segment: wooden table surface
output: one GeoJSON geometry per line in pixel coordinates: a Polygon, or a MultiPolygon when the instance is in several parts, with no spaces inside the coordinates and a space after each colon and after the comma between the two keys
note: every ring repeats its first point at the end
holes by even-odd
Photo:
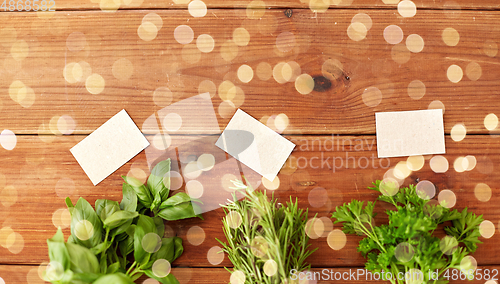
{"type": "MultiPolygon", "coordinates": [[[[497,115],[500,111],[500,75],[498,48],[500,41],[500,3],[496,0],[407,0],[398,5],[399,0],[305,0],[207,1],[171,0],[51,0],[44,4],[55,7],[56,12],[0,11],[0,158],[0,283],[43,283],[38,274],[48,262],[46,239],[51,237],[60,225],[69,236],[64,200],[68,195],[74,202],[81,196],[92,202],[100,198],[121,200],[121,175],[146,175],[151,158],[143,151],[98,185],[93,185],[68,150],[123,108],[152,143],[153,152],[162,150],[161,135],[169,135],[173,143],[166,150],[181,170],[190,156],[208,153],[217,157],[217,163],[231,166],[218,169],[218,176],[206,176],[203,183],[206,188],[222,188],[220,173],[239,171],[238,163],[211,145],[238,107],[298,145],[278,177],[280,187],[273,191],[283,202],[291,196],[299,198],[300,207],[310,207],[310,216],[329,217],[334,207],[352,199],[373,200],[377,197],[366,187],[395,167],[405,167],[406,158],[377,159],[374,112],[443,108],[445,135],[444,173],[430,163],[432,156],[424,156],[424,167],[408,174],[404,185],[420,180],[430,180],[439,191],[450,189],[456,196],[456,209],[467,207],[494,224],[494,236],[487,238],[474,255],[481,269],[500,269],[499,227],[500,147],[497,115]],[[159,130],[155,118],[160,119],[162,109],[204,92],[210,92],[213,108],[199,113],[196,105],[187,105],[179,114],[182,119],[199,123],[185,123],[176,132],[159,130]],[[208,122],[215,118],[218,123],[216,129],[208,122]]],[[[184,254],[173,265],[172,273],[183,283],[228,283],[230,274],[222,268],[232,266],[226,256],[221,262],[212,260],[209,250],[219,245],[214,238],[222,238],[222,209],[204,213],[205,220],[194,219],[167,223],[173,233],[184,239],[184,254]],[[203,241],[194,245],[190,241],[201,237],[203,241]],[[201,234],[192,235],[194,225],[201,234]]],[[[340,271],[362,268],[365,261],[356,250],[359,237],[347,236],[346,246],[339,250],[330,249],[325,238],[331,228],[312,241],[312,246],[320,249],[309,258],[315,272],[325,268],[340,271]]],[[[258,175],[241,165],[242,169],[261,190],[266,188],[258,175]]],[[[485,283],[483,279],[466,283],[485,283]]],[[[353,283],[370,282],[361,279],[353,283]]]]}

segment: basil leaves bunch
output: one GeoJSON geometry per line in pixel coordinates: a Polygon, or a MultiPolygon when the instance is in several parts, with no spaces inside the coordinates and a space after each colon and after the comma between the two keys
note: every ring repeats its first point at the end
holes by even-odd
{"type": "Polygon", "coordinates": [[[201,217],[195,212],[201,212],[201,211],[198,205],[192,202],[193,201],[187,194],[182,192],[168,198],[170,183],[170,179],[168,174],[170,170],[170,158],[157,164],[153,169],[147,181],[147,184],[143,184],[137,179],[133,177],[122,176],[126,183],[124,186],[128,186],[135,192],[140,203],[137,211],[144,213],[150,210],[154,215],[170,221],[194,217],[201,217]]]}
{"type": "Polygon", "coordinates": [[[170,158],[157,164],[153,169],[145,185],[135,178],[123,177],[125,181],[122,188],[123,197],[120,203],[112,200],[101,199],[95,200],[95,210],[87,200],[80,198],[74,206],[69,198],[65,199],[71,215],[71,234],[66,243],[60,227],[52,239],[47,239],[50,262],[45,272],[44,280],[59,284],[110,283],[125,284],[132,283],[144,274],[163,283],[179,283],[170,272],[170,264],[183,253],[182,239],[177,237],[163,238],[165,231],[164,220],[176,220],[194,217],[202,217],[194,212],[201,212],[186,193],[178,193],[169,198],[170,179],[168,174],[170,170],[170,158]]]}

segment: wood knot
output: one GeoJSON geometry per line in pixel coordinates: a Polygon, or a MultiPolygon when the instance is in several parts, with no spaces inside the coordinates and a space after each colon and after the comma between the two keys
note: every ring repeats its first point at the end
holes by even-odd
{"type": "Polygon", "coordinates": [[[332,87],[332,84],[330,80],[323,76],[317,76],[313,78],[314,82],[314,91],[323,92],[327,91],[328,90],[332,87]]]}

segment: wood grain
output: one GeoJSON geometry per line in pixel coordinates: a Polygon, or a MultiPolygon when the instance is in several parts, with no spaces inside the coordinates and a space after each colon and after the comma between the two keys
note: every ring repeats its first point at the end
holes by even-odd
{"type": "MultiPolygon", "coordinates": [[[[464,124],[469,134],[489,134],[482,122],[487,114],[498,112],[499,102],[494,91],[498,86],[499,56],[490,57],[485,54],[484,45],[497,44],[500,33],[498,26],[498,13],[493,11],[462,11],[459,17],[447,17],[447,11],[433,10],[420,10],[414,18],[401,18],[392,10],[331,9],[324,13],[315,14],[308,10],[297,10],[291,19],[278,10],[267,10],[262,20],[246,19],[245,10],[211,9],[206,17],[190,19],[187,10],[154,10],[164,21],[155,39],[146,42],[138,37],[138,29],[144,16],[151,11],[119,11],[115,13],[86,12],[56,13],[52,18],[42,19],[34,13],[0,13],[0,28],[15,28],[18,40],[23,40],[28,44],[29,52],[23,60],[15,61],[11,54],[13,41],[5,40],[5,46],[0,44],[0,82],[2,109],[0,125],[19,134],[57,134],[59,117],[71,118],[76,127],[64,130],[76,134],[89,134],[124,107],[140,127],[148,117],[169,104],[165,100],[156,105],[152,94],[157,88],[166,87],[172,92],[171,103],[182,101],[199,93],[199,84],[208,79],[218,86],[226,79],[244,91],[244,102],[239,106],[257,119],[285,113],[291,122],[284,134],[373,134],[375,130],[374,112],[427,109],[432,101],[441,101],[445,107],[445,130],[447,134],[455,124],[464,124]],[[265,82],[257,77],[258,63],[267,62],[273,67],[280,62],[296,61],[300,66],[302,72],[314,77],[322,75],[322,64],[329,59],[336,59],[342,63],[341,76],[331,81],[331,87],[323,92],[314,91],[307,95],[298,93],[293,82],[279,84],[272,77],[265,82]],[[398,24],[404,32],[404,41],[409,34],[419,34],[423,39],[426,47],[419,53],[402,52],[411,58],[407,63],[396,63],[391,56],[393,46],[384,40],[383,33],[386,26],[398,24]],[[63,69],[67,63],[87,61],[93,72],[102,76],[106,86],[100,94],[92,94],[85,88],[84,75],[79,75],[82,82],[70,83],[63,78],[63,69]],[[195,38],[202,34],[210,34],[215,41],[215,49],[210,53],[202,54],[198,62],[189,61],[198,53],[194,41],[187,47],[174,40],[174,29],[180,25],[189,25],[194,32],[195,38]],[[226,62],[221,55],[221,45],[231,42],[233,31],[242,26],[250,33],[250,43],[246,46],[239,46],[237,56],[226,62]],[[374,23],[364,40],[354,42],[346,35],[353,16],[359,13],[367,13],[374,23]],[[22,94],[17,103],[9,95],[8,89],[16,79],[34,90],[34,103],[22,94]],[[113,65],[123,57],[131,63],[134,71],[127,80],[119,80],[113,74],[113,65]],[[412,80],[421,80],[426,86],[426,95],[418,100],[411,99],[406,89],[412,80]],[[367,106],[362,99],[365,89],[377,87],[382,93],[381,103],[373,107],[367,106]],[[445,28],[455,28],[461,37],[457,46],[446,46],[440,36],[445,28]],[[242,64],[248,64],[254,71],[254,79],[246,84],[238,80],[237,71],[242,64]],[[276,45],[277,37],[283,33],[296,43],[289,52],[280,52],[276,45]],[[452,65],[460,66],[464,74],[461,82],[453,83],[447,79],[447,68],[452,65]],[[476,81],[470,80],[467,74],[467,66],[473,60],[481,66],[482,76],[476,81]]],[[[213,95],[213,109],[221,128],[226,125],[234,109],[226,108],[219,95],[213,95]]],[[[204,133],[205,128],[201,125],[178,132],[195,134],[204,133]]],[[[197,109],[193,106],[185,109],[192,115],[197,109]]],[[[154,133],[154,129],[142,127],[144,133],[154,133]]],[[[23,51],[15,48],[15,56],[23,56],[23,51]]]]}
{"type": "MultiPolygon", "coordinates": [[[[85,1],[83,0],[72,1],[66,0],[55,0],[55,6],[56,10],[99,10],[114,11],[117,9],[186,9],[190,0],[171,0],[165,1],[143,0],[135,0],[121,1],[120,5],[108,1],[90,0],[85,1]]],[[[476,9],[499,9],[499,3],[493,0],[486,0],[482,1],[478,0],[468,1],[464,0],[448,1],[442,1],[417,0],[413,1],[418,8],[435,9],[461,10],[476,9]]],[[[384,1],[380,0],[373,1],[365,0],[334,0],[330,6],[331,9],[346,8],[352,9],[375,8],[382,9],[395,8],[398,0],[388,0],[384,1]]],[[[317,7],[319,1],[299,0],[267,0],[263,2],[266,8],[287,9],[285,8],[302,9],[307,9],[311,7],[317,7]]],[[[234,8],[236,9],[247,8],[251,1],[245,0],[228,1],[214,0],[203,1],[208,8],[234,8]]],[[[324,2],[319,2],[322,8],[324,2]]]]}
{"type": "MultiPolygon", "coordinates": [[[[6,188],[1,192],[0,215],[1,229],[9,227],[22,237],[22,243],[16,241],[9,249],[0,246],[0,263],[21,264],[39,264],[48,260],[46,242],[55,232],[54,215],[57,209],[65,208],[64,198],[69,195],[74,203],[81,196],[93,204],[96,199],[104,198],[121,201],[121,175],[126,175],[131,168],[147,170],[147,159],[144,151],[97,186],[92,185],[68,150],[80,140],[82,136],[56,137],[50,144],[32,136],[19,136],[17,145],[4,159],[0,169],[0,173],[6,177],[6,188]]],[[[406,158],[376,159],[376,140],[374,136],[341,136],[337,137],[289,136],[298,146],[292,155],[297,159],[296,171],[289,167],[279,174],[280,186],[274,193],[281,202],[298,197],[300,208],[310,207],[309,216],[329,217],[335,207],[354,198],[361,200],[375,200],[376,193],[365,188],[377,179],[381,179],[386,171],[406,158]],[[325,188],[327,196],[322,196],[319,187],[325,188]]],[[[416,179],[433,181],[439,192],[448,188],[456,194],[457,202],[455,208],[460,209],[466,207],[497,225],[500,219],[498,187],[500,178],[495,172],[500,160],[500,145],[494,136],[468,136],[461,142],[454,142],[447,137],[447,158],[451,166],[446,173],[433,173],[427,160],[422,169],[413,173],[406,179],[405,184],[414,183],[416,179]],[[477,160],[477,166],[471,171],[457,173],[452,166],[456,157],[473,154],[477,160]],[[492,188],[492,198],[486,202],[479,202],[475,196],[474,189],[478,183],[485,183],[492,188]]],[[[220,245],[214,238],[224,239],[221,228],[224,212],[220,209],[204,213],[205,221],[194,219],[166,223],[174,233],[184,240],[184,253],[175,263],[180,266],[199,267],[212,267],[231,266],[226,256],[220,265],[211,265],[206,257],[211,247],[220,245]],[[205,231],[205,239],[201,245],[191,245],[187,239],[187,232],[193,226],[199,226],[205,231]]],[[[337,251],[330,249],[324,237],[311,240],[312,247],[320,247],[309,260],[313,267],[361,267],[365,261],[355,250],[360,237],[348,236],[345,248],[337,251]]],[[[208,152],[215,154],[217,166],[213,170],[197,178],[204,184],[206,194],[211,194],[208,189],[222,191],[220,175],[229,170],[227,161],[221,161],[219,152],[208,152]]],[[[492,238],[485,240],[474,255],[480,265],[496,264],[500,262],[497,243],[500,235],[496,232],[492,238]]],[[[191,143],[183,146],[181,153],[197,156],[208,151],[191,143]]],[[[243,171],[253,184],[257,184],[261,177],[243,167],[243,171]]],[[[0,235],[0,244],[5,244],[7,236],[0,235]]],[[[385,207],[380,204],[375,209],[381,213],[385,207]]],[[[67,238],[70,230],[66,228],[64,232],[67,238]]],[[[376,222],[385,222],[382,218],[376,222]]]]}

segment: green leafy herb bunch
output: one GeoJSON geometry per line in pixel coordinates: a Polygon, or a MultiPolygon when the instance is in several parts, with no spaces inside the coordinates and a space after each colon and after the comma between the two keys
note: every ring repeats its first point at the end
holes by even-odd
{"type": "Polygon", "coordinates": [[[223,246],[224,251],[234,266],[233,271],[226,268],[229,272],[232,272],[231,279],[238,279],[240,283],[289,283],[288,279],[292,270],[301,271],[311,268],[304,260],[316,250],[309,250],[308,237],[306,233],[306,226],[308,211],[299,209],[297,199],[294,203],[291,198],[285,205],[279,204],[273,195],[269,200],[265,192],[256,191],[239,181],[233,181],[233,189],[241,191],[245,198],[239,201],[234,195],[234,200],[225,205],[221,205],[224,209],[226,216],[223,220],[223,229],[228,244],[218,240],[223,246]]]}
{"type": "Polygon", "coordinates": [[[348,234],[357,234],[365,237],[359,243],[358,250],[367,260],[365,268],[373,273],[377,273],[393,283],[447,283],[450,278],[450,270],[459,271],[472,280],[474,276],[474,267],[468,254],[476,251],[480,236],[479,225],[483,220],[482,216],[477,216],[465,208],[460,212],[455,209],[451,210],[436,203],[430,202],[430,197],[413,185],[397,190],[398,186],[390,182],[376,181],[371,189],[382,193],[377,200],[394,205],[394,210],[385,210],[388,217],[388,224],[375,225],[374,218],[376,214],[374,212],[375,202],[369,202],[365,205],[363,201],[353,200],[349,203],[336,208],[331,217],[336,219],[335,223],[343,222],[343,231],[348,234]],[[441,239],[433,235],[435,231],[443,222],[444,231],[447,235],[441,239]]]}
{"type": "Polygon", "coordinates": [[[164,238],[164,220],[176,220],[200,216],[195,212],[200,212],[186,193],[178,193],[169,197],[170,178],[169,180],[170,158],[158,163],[153,169],[145,185],[133,177],[124,177],[122,202],[103,199],[95,200],[95,210],[89,202],[81,197],[74,206],[68,197],[66,201],[71,217],[71,234],[66,242],[60,227],[53,238],[47,240],[50,262],[44,274],[44,280],[57,284],[82,284],[86,283],[105,284],[113,283],[118,284],[132,283],[144,274],[163,283],[179,283],[170,272],[171,263],[183,253],[182,239],[175,237],[164,238]]]}

